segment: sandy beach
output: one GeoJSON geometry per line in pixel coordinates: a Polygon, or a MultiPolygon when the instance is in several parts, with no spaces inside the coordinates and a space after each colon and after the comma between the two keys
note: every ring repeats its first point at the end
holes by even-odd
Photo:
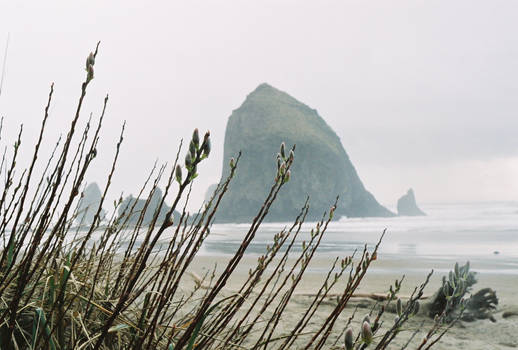
{"type": "MultiPolygon", "coordinates": [[[[478,283],[474,287],[473,292],[487,286],[495,290],[499,299],[498,308],[494,314],[496,321],[482,320],[471,322],[458,322],[432,349],[506,349],[518,347],[518,316],[503,318],[504,312],[518,309],[518,295],[515,290],[518,285],[518,275],[508,274],[503,270],[499,273],[493,261],[481,261],[472,262],[472,269],[477,272],[478,283]]],[[[415,286],[421,285],[426,276],[426,271],[435,270],[424,294],[428,296],[432,295],[441,284],[441,278],[453,265],[449,259],[434,259],[430,258],[414,259],[387,257],[380,255],[371,267],[371,271],[362,282],[356,293],[386,293],[390,284],[397,278],[399,279],[405,274],[404,282],[400,293],[402,297],[410,295],[415,286]]],[[[298,287],[295,295],[283,316],[280,331],[287,329],[307,307],[311,301],[310,295],[317,290],[324,276],[322,272],[330,267],[334,258],[318,256],[314,258],[308,271],[298,287]]],[[[416,348],[426,331],[433,325],[433,321],[424,315],[419,314],[408,322],[406,326],[389,348],[394,349],[402,348],[409,338],[419,329],[408,349],[416,348]]],[[[228,283],[222,295],[230,295],[235,292],[247,276],[250,268],[255,267],[258,258],[244,255],[232,278],[228,283]]],[[[189,270],[201,277],[216,265],[216,271],[220,271],[231,256],[206,256],[197,256],[189,270]]],[[[359,322],[373,304],[372,300],[361,298],[354,298],[340,317],[343,326],[357,305],[359,309],[353,327],[359,330],[359,322]]],[[[309,328],[316,327],[324,321],[334,304],[331,298],[328,303],[318,310],[309,328]]],[[[396,315],[392,313],[385,313],[384,318],[386,324],[390,324],[396,315]]],[[[335,287],[332,292],[339,293],[344,284],[343,282],[335,287]]],[[[343,328],[338,323],[335,328],[335,338],[343,328]]],[[[339,340],[337,345],[343,345],[343,341],[339,340]]]]}

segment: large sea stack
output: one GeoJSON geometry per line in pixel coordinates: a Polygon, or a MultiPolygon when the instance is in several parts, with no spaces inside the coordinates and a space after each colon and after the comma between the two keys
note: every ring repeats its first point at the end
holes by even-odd
{"type": "Polygon", "coordinates": [[[258,212],[274,180],[276,169],[276,157],[281,143],[285,142],[288,149],[296,143],[295,159],[291,172],[291,179],[280,192],[267,217],[268,221],[290,221],[294,219],[308,196],[310,197],[310,211],[308,216],[310,220],[320,219],[324,211],[328,211],[337,196],[341,196],[335,215],[353,217],[389,216],[395,215],[378,203],[372,194],[365,189],[338,136],[314,110],[285,93],[267,84],[261,84],[250,94],[239,108],[234,110],[227,123],[224,146],[224,161],[222,178],[225,179],[229,171],[228,160],[242,150],[242,155],[235,178],[232,182],[229,191],[224,197],[217,215],[217,220],[221,222],[246,222],[251,220],[258,212]]]}

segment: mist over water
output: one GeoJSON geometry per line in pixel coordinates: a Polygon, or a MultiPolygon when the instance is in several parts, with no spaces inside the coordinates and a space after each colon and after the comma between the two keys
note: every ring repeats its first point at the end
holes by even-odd
{"type": "MultiPolygon", "coordinates": [[[[366,243],[370,249],[377,243],[385,227],[387,231],[380,249],[380,256],[384,259],[407,259],[411,261],[443,260],[448,261],[483,261],[486,272],[492,272],[518,274],[518,202],[486,202],[480,203],[438,204],[420,205],[428,216],[420,217],[367,218],[342,218],[338,221],[331,222],[315,256],[328,257],[351,255],[355,250],[361,250],[366,243]]],[[[235,252],[248,228],[247,224],[218,224],[213,226],[211,233],[202,247],[201,255],[229,255],[235,252]]],[[[265,253],[267,244],[272,245],[273,235],[292,223],[267,223],[262,225],[246,254],[259,255],[265,253]]],[[[299,236],[298,241],[309,240],[309,233],[316,223],[305,223],[299,236]]],[[[301,250],[300,244],[293,247],[296,252],[301,250]]]]}

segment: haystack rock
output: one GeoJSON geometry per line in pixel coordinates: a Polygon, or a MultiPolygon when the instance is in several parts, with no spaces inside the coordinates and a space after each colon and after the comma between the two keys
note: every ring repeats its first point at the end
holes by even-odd
{"type": "Polygon", "coordinates": [[[261,84],[250,94],[239,108],[234,110],[227,123],[224,146],[224,158],[222,179],[226,178],[229,172],[228,160],[242,150],[242,156],[234,179],[227,194],[223,198],[217,216],[218,222],[248,222],[257,214],[274,180],[276,172],[276,157],[281,143],[285,142],[288,149],[296,143],[295,160],[291,170],[291,179],[280,192],[266,219],[270,221],[293,221],[308,196],[310,197],[310,210],[307,220],[319,220],[332,204],[337,196],[341,196],[334,216],[362,217],[379,216],[386,217],[395,215],[378,203],[372,194],[365,189],[339,138],[316,111],[287,94],[267,84],[261,84]]]}
{"type": "Polygon", "coordinates": [[[426,215],[417,205],[413,189],[409,189],[406,194],[401,197],[398,201],[397,205],[398,215],[403,216],[424,216],[426,215]]]}

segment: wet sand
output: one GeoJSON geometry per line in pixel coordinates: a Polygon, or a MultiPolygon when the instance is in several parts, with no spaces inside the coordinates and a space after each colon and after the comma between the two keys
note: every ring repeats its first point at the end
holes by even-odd
{"type": "MultiPolygon", "coordinates": [[[[472,271],[480,271],[477,275],[478,282],[474,287],[473,292],[488,286],[496,291],[500,303],[494,315],[497,322],[494,323],[488,320],[481,320],[473,322],[460,322],[451,329],[433,349],[508,349],[518,347],[518,316],[503,318],[502,315],[505,311],[516,310],[518,306],[518,275],[507,273],[505,269],[506,263],[498,264],[491,260],[479,259],[471,263],[472,271]]],[[[425,280],[426,274],[433,268],[435,272],[425,290],[425,295],[432,295],[441,284],[441,279],[453,266],[452,261],[447,259],[421,258],[401,258],[379,255],[377,260],[371,265],[371,269],[355,293],[379,293],[384,294],[388,291],[389,285],[404,274],[405,279],[400,293],[401,297],[410,295],[414,288],[425,280]]],[[[280,332],[289,327],[308,306],[312,299],[307,295],[314,293],[319,287],[334,258],[335,257],[315,257],[296,291],[295,295],[283,315],[280,332]]],[[[408,329],[401,332],[389,348],[400,349],[417,328],[421,330],[407,349],[415,349],[427,330],[433,325],[433,321],[420,313],[407,324],[408,329]]],[[[189,270],[200,277],[216,266],[216,271],[221,271],[231,256],[197,256],[189,270]]],[[[249,269],[255,267],[257,262],[257,257],[244,256],[222,294],[229,295],[236,291],[243,281],[247,278],[249,269]]],[[[333,307],[332,301],[317,311],[312,322],[315,328],[324,321],[333,307]]],[[[356,299],[341,315],[340,320],[345,324],[360,299],[356,299]]],[[[392,323],[395,314],[385,313],[386,324],[392,323]]],[[[345,281],[335,287],[332,292],[339,293],[345,285],[345,281]]],[[[361,319],[368,309],[359,309],[357,318],[361,319]]],[[[352,322],[355,328],[359,330],[359,323],[352,322]]],[[[338,323],[335,328],[338,333],[341,327],[338,323]]],[[[366,305],[373,304],[366,301],[366,305]]]]}

